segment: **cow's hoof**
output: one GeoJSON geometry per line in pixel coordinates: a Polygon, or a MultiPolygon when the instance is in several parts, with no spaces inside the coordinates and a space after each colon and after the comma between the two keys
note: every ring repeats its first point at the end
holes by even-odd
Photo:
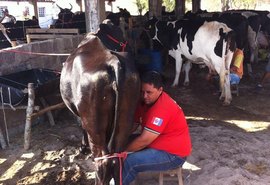
{"type": "Polygon", "coordinates": [[[183,85],[186,87],[190,86],[189,85],[189,82],[185,82],[183,85]]]}
{"type": "Polygon", "coordinates": [[[230,104],[230,102],[223,102],[223,104],[221,105],[225,106],[229,106],[230,104]]]}
{"type": "Polygon", "coordinates": [[[90,148],[84,145],[81,145],[79,149],[80,153],[84,155],[87,155],[91,153],[91,152],[90,148]]]}
{"type": "Polygon", "coordinates": [[[224,101],[225,99],[225,97],[220,95],[219,99],[220,101],[224,101]]]}

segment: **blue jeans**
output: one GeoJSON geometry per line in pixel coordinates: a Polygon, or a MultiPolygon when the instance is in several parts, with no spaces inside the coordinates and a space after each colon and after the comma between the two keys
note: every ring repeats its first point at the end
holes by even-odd
{"type": "Polygon", "coordinates": [[[140,151],[129,154],[124,162],[122,178],[123,182],[123,185],[127,185],[133,181],[138,173],[140,172],[149,171],[164,171],[177,168],[178,167],[183,165],[185,161],[185,159],[180,157],[176,155],[170,154],[164,151],[153,149],[145,149],[140,151]]]}
{"type": "Polygon", "coordinates": [[[237,74],[231,73],[230,74],[230,83],[231,85],[238,84],[239,84],[240,80],[240,78],[237,74]]]}

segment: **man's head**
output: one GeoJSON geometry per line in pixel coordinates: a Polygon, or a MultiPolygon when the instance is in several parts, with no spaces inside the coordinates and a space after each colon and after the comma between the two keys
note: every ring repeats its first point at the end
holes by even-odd
{"type": "Polygon", "coordinates": [[[3,9],[3,14],[8,15],[9,13],[8,9],[3,9]]]}
{"type": "Polygon", "coordinates": [[[163,91],[163,86],[162,79],[161,75],[157,72],[153,71],[149,71],[142,75],[141,79],[142,85],[141,91],[142,95],[142,98],[145,104],[150,105],[156,102],[156,101],[159,97],[163,91]]]}

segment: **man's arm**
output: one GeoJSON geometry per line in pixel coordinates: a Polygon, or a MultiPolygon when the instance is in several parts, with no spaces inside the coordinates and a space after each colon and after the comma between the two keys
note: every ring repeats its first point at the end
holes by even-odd
{"type": "Polygon", "coordinates": [[[15,24],[16,22],[16,18],[12,15],[10,15],[13,23],[15,24]]]}
{"type": "Polygon", "coordinates": [[[126,150],[128,152],[132,152],[140,150],[146,147],[156,139],[159,135],[146,130],[143,130],[142,134],[132,141],[129,145],[126,150]]]}
{"type": "Polygon", "coordinates": [[[4,16],[0,18],[0,23],[4,20],[5,16],[4,14],[4,16]]]}

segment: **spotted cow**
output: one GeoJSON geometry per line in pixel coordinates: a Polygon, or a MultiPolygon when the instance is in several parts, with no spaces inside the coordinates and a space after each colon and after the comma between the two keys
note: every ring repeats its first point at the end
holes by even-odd
{"type": "Polygon", "coordinates": [[[182,66],[183,59],[185,58],[194,63],[203,63],[208,67],[210,71],[214,71],[220,75],[220,82],[221,94],[220,99],[224,99],[224,104],[226,105],[230,104],[232,98],[230,88],[230,79],[229,81],[230,66],[234,51],[236,47],[234,35],[234,32],[224,24],[214,21],[209,22],[201,20],[188,20],[184,19],[175,21],[158,21],[155,17],[146,22],[145,28],[149,30],[149,33],[152,39],[160,42],[163,46],[169,50],[169,55],[176,59],[176,73],[173,85],[174,86],[178,85],[180,73],[182,66]]]}
{"type": "Polygon", "coordinates": [[[116,52],[128,49],[123,45],[126,45],[120,28],[110,25],[101,24],[98,33],[89,33],[85,38],[71,54],[64,63],[61,74],[60,83],[60,90],[63,101],[70,110],[81,119],[83,129],[86,131],[93,159],[95,160],[96,170],[96,185],[108,184],[113,177],[115,184],[120,184],[120,169],[122,159],[114,158],[123,151],[126,146],[128,137],[132,128],[133,116],[139,95],[140,85],[139,76],[136,71],[134,63],[129,56],[128,52],[116,52]]]}

